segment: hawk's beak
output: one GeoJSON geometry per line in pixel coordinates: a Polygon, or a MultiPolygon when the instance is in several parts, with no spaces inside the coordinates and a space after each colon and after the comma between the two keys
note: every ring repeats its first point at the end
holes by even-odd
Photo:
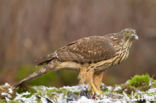
{"type": "Polygon", "coordinates": [[[137,34],[132,34],[132,37],[136,40],[140,39],[139,38],[137,34]]]}

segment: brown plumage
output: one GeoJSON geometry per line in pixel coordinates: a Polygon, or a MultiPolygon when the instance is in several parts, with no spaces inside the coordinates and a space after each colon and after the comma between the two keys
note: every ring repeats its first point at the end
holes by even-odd
{"type": "Polygon", "coordinates": [[[139,38],[138,37],[134,29],[128,28],[126,28],[117,33],[108,34],[103,36],[93,36],[82,38],[78,40],[68,44],[48,55],[44,57],[40,58],[38,63],[39,65],[46,64],[45,67],[27,77],[18,83],[16,86],[18,86],[25,82],[43,74],[50,71],[50,70],[69,69],[79,70],[80,72],[78,79],[79,78],[80,79],[80,83],[88,83],[95,93],[96,92],[102,93],[100,91],[100,86],[102,79],[104,70],[122,62],[122,61],[126,60],[129,54],[129,50],[132,44],[132,41],[139,38]]]}

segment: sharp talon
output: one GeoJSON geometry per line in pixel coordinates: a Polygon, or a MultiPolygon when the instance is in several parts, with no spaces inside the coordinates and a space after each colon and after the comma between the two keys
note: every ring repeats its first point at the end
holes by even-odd
{"type": "Polygon", "coordinates": [[[102,91],[98,90],[92,81],[91,83],[90,81],[90,84],[93,89],[93,93],[103,94],[102,93],[102,91]]]}
{"type": "Polygon", "coordinates": [[[95,91],[97,92],[95,93],[102,94],[102,91],[98,90],[99,91],[95,91]]]}
{"type": "Polygon", "coordinates": [[[97,89],[93,91],[93,95],[94,94],[100,95],[104,93],[103,92],[97,89]]]}

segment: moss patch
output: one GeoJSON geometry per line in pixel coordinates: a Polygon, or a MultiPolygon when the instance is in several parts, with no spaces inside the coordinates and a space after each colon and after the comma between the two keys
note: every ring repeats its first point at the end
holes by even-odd
{"type": "Polygon", "coordinates": [[[130,80],[128,82],[129,85],[141,90],[147,90],[149,87],[149,83],[151,79],[149,75],[147,74],[143,75],[136,75],[130,80]]]}

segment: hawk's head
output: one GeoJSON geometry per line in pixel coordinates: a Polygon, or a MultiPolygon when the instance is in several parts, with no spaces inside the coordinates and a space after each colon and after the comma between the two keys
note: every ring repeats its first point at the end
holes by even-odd
{"type": "Polygon", "coordinates": [[[138,35],[136,34],[136,30],[131,28],[128,28],[121,30],[119,34],[121,35],[122,39],[124,39],[125,41],[129,40],[128,41],[138,40],[138,35]]]}

